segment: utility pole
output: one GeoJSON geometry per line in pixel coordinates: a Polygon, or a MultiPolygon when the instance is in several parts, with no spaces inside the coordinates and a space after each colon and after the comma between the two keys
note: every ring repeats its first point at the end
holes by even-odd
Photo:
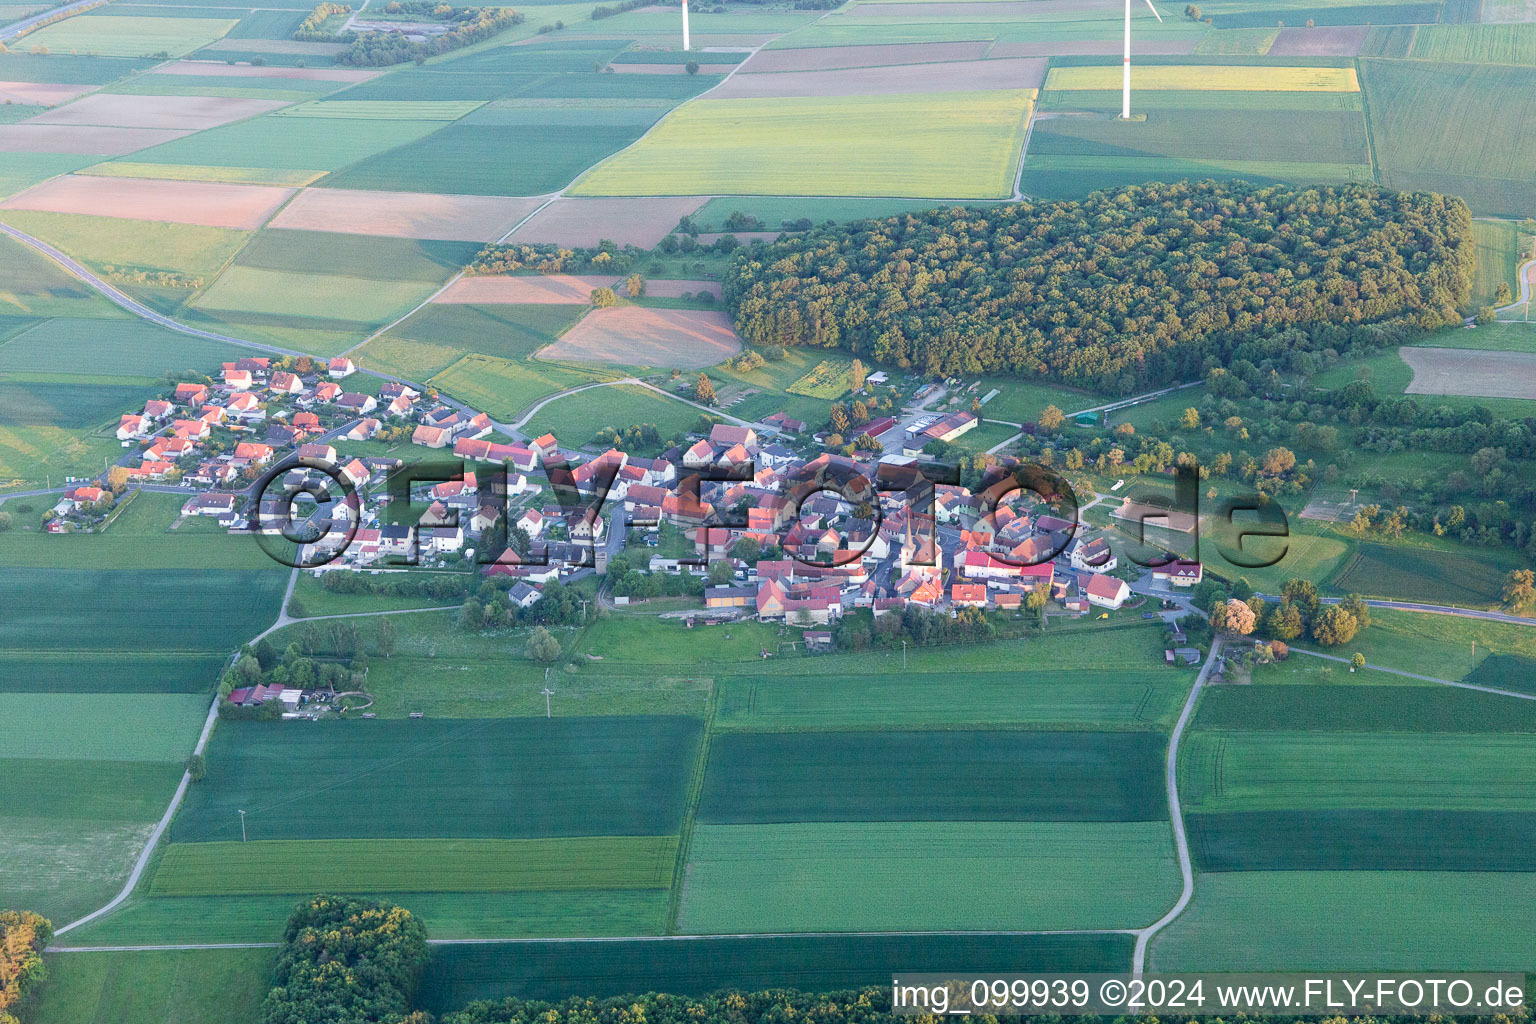
{"type": "Polygon", "coordinates": [[[907,647],[907,640],[903,639],[902,643],[903,653],[903,671],[905,671],[907,667],[907,661],[906,657],[907,647]]]}
{"type": "Polygon", "coordinates": [[[552,717],[552,713],[550,699],[554,691],[547,686],[541,691],[546,697],[546,717],[547,719],[552,717]]]}
{"type": "Polygon", "coordinates": [[[247,841],[245,819],[246,811],[242,809],[238,811],[240,816],[242,832],[242,841],[243,843],[247,841]]]}

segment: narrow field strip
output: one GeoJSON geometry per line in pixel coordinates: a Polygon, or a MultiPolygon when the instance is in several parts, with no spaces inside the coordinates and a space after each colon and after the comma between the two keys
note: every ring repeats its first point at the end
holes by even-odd
{"type": "MultiPolygon", "coordinates": [[[[1354,68],[1302,67],[1283,67],[1259,65],[1155,65],[1138,67],[1134,71],[1134,83],[1137,89],[1358,92],[1360,87],[1354,68]]],[[[1106,90],[1118,88],[1122,79],[1121,67],[1113,66],[1054,67],[1047,75],[1045,88],[1049,90],[1106,90]]]]}
{"type": "Polygon", "coordinates": [[[292,840],[175,844],[169,847],[150,885],[151,896],[177,896],[299,894],[320,891],[361,892],[492,892],[530,890],[665,888],[671,881],[678,842],[675,836],[505,840],[427,839],[399,840],[292,840]]]}

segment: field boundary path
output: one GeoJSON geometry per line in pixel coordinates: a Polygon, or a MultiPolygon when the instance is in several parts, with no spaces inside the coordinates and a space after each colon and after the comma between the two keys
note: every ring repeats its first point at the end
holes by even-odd
{"type": "Polygon", "coordinates": [[[1136,940],[1133,956],[1132,972],[1134,977],[1142,977],[1147,947],[1151,939],[1161,930],[1182,914],[1192,900],[1194,893],[1194,874],[1178,795],[1177,762],[1180,739],[1192,717],[1202,689],[1220,658],[1223,642],[1219,636],[1212,641],[1206,661],[1197,677],[1169,739],[1165,772],[1170,821],[1172,825],[1182,880],[1182,889],[1179,899],[1163,916],[1146,927],[1135,932],[1136,940]]]}

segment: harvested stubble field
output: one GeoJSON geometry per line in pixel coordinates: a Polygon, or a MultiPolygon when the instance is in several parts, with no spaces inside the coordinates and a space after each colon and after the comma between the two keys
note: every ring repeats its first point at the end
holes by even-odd
{"type": "Polygon", "coordinates": [[[541,358],[690,370],[713,366],[739,353],[742,346],[728,315],[720,311],[646,308],[630,306],[595,309],[540,354],[541,358]]]}
{"type": "Polygon", "coordinates": [[[702,724],[690,717],[626,716],[607,718],[346,721],[294,730],[267,723],[238,723],[220,728],[208,753],[210,785],[195,788],[174,827],[173,842],[235,840],[241,835],[237,809],[245,809],[251,839],[529,838],[602,835],[635,836],[676,834],[702,724]]]}
{"type": "Polygon", "coordinates": [[[424,239],[488,242],[498,239],[539,204],[533,199],[310,188],[303,191],[272,220],[271,227],[325,232],[424,239]]]}
{"type": "Polygon", "coordinates": [[[1335,27],[1291,28],[1281,29],[1268,50],[1268,56],[1357,56],[1370,29],[1366,26],[1337,26],[1335,27]]]}
{"type": "Polygon", "coordinates": [[[551,274],[546,275],[490,276],[468,276],[456,281],[434,299],[434,303],[451,304],[511,304],[588,305],[592,290],[603,287],[613,288],[617,282],[616,276],[551,274]]]}
{"type": "Polygon", "coordinates": [[[72,175],[49,181],[0,204],[0,208],[101,216],[247,230],[260,228],[277,208],[291,196],[293,189],[200,182],[161,181],[72,175]]]}
{"type": "Polygon", "coordinates": [[[904,196],[991,198],[1009,195],[1035,91],[1026,89],[922,95],[719,100],[703,99],[679,108],[636,144],[593,169],[576,183],[573,192],[582,195],[726,194],[904,196]]]}
{"type": "MultiPolygon", "coordinates": [[[[19,124],[0,124],[0,152],[20,154],[63,154],[115,156],[166,143],[185,137],[190,131],[104,127],[92,126],[88,127],[23,123],[19,124]]],[[[69,167],[55,168],[54,173],[74,169],[69,167]]]]}
{"type": "Polygon", "coordinates": [[[1405,347],[1398,350],[1401,357],[1413,369],[1413,378],[1404,391],[1409,394],[1445,395],[1536,400],[1536,352],[1488,351],[1418,347],[1405,347]]]}
{"type": "Polygon", "coordinates": [[[685,933],[790,932],[801,931],[1004,930],[1131,927],[1153,920],[1177,899],[1178,885],[1171,831],[1166,822],[1094,823],[1070,822],[828,822],[767,825],[701,825],[693,832],[678,925],[685,933]]]}
{"type": "Polygon", "coordinates": [[[317,892],[480,892],[666,888],[671,884],[678,843],[675,836],[504,840],[495,839],[303,840],[260,841],[240,847],[235,843],[178,843],[168,847],[153,876],[149,894],[158,897],[302,894],[317,892]],[[250,872],[231,878],[230,862],[248,858],[285,867],[282,872],[250,872]]]}
{"type": "Polygon", "coordinates": [[[280,100],[247,99],[217,97],[116,95],[100,93],[48,111],[32,119],[31,124],[46,124],[166,129],[203,130],[277,109],[285,104],[280,100]]]}
{"type": "Polygon", "coordinates": [[[555,200],[520,226],[507,240],[511,243],[552,243],[573,247],[595,246],[603,239],[648,249],[653,248],[676,227],[682,217],[692,214],[704,204],[698,197],[615,199],[574,199],[562,197],[555,200]]]}
{"type": "MultiPolygon", "coordinates": [[[[1156,90],[1288,91],[1355,92],[1360,89],[1354,68],[1304,67],[1288,67],[1264,65],[1150,65],[1137,68],[1134,73],[1137,88],[1156,90]]],[[[1046,77],[1046,90],[1109,90],[1117,88],[1121,81],[1121,68],[1107,66],[1054,67],[1046,77]]]]}

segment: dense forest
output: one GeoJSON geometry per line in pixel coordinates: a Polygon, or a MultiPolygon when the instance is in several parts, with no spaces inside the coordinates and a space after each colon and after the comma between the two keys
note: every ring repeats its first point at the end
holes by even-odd
{"type": "Polygon", "coordinates": [[[1341,349],[1363,325],[1395,321],[1421,331],[1456,322],[1469,297],[1473,254],[1470,213],[1461,199],[1422,192],[1399,192],[1363,184],[1305,188],[1209,182],[1146,185],[1096,193],[1079,202],[1024,202],[977,209],[955,207],[828,227],[739,252],[724,280],[724,295],[748,344],[840,347],[877,361],[936,375],[1002,372],[1063,381],[1115,393],[1196,377],[1270,335],[1288,330],[1291,344],[1341,349]]]}
{"type": "Polygon", "coordinates": [[[302,903],[290,917],[276,963],[273,985],[261,1009],[261,1024],[359,1024],[363,1022],[425,1022],[428,1017],[411,1013],[411,1004],[428,958],[425,927],[408,911],[397,906],[354,898],[318,895],[302,903]]]}

